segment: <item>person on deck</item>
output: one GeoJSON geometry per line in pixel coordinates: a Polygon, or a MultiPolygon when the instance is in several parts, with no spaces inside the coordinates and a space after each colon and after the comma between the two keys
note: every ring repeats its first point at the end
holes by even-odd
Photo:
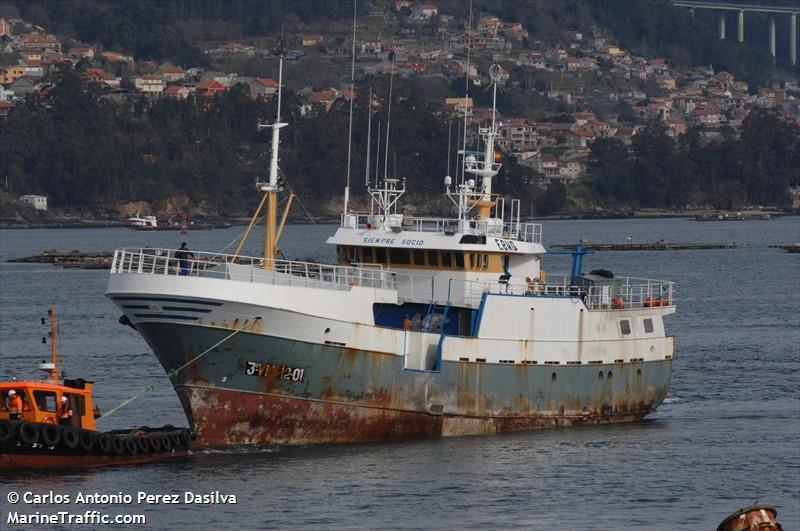
{"type": "Polygon", "coordinates": [[[8,393],[8,400],[9,420],[17,420],[21,418],[22,411],[23,405],[21,397],[17,395],[16,391],[12,389],[8,393]]]}
{"type": "Polygon", "coordinates": [[[66,426],[70,426],[72,423],[72,418],[73,412],[71,406],[70,406],[68,397],[62,396],[61,400],[61,404],[59,408],[58,415],[58,421],[59,425],[66,426]]]}
{"type": "Polygon", "coordinates": [[[175,252],[175,258],[179,260],[179,275],[183,276],[187,276],[189,273],[190,261],[194,259],[194,256],[189,250],[186,242],[183,242],[179,250],[175,252]]]}
{"type": "Polygon", "coordinates": [[[402,323],[402,328],[407,331],[411,330],[412,329],[412,325],[411,320],[410,320],[408,315],[406,315],[402,323]]]}

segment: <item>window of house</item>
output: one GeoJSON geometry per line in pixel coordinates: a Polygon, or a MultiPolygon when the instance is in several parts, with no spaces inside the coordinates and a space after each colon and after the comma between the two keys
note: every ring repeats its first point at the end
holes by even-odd
{"type": "Polygon", "coordinates": [[[452,259],[451,254],[449,251],[442,251],[441,255],[442,259],[442,266],[447,267],[451,267],[452,263],[452,259]]]}
{"type": "Polygon", "coordinates": [[[392,264],[405,265],[410,265],[410,254],[408,249],[399,249],[393,248],[389,250],[390,260],[392,264]]]}
{"type": "Polygon", "coordinates": [[[386,250],[383,248],[376,248],[374,249],[375,255],[375,262],[381,264],[385,264],[386,262],[386,250]]]}
{"type": "Polygon", "coordinates": [[[57,404],[55,392],[36,390],[33,393],[37,407],[40,411],[53,412],[57,412],[57,404]]]}
{"type": "Polygon", "coordinates": [[[652,319],[648,318],[643,320],[643,324],[645,333],[652,333],[654,332],[654,328],[653,324],[652,319]]]}
{"type": "Polygon", "coordinates": [[[460,252],[456,252],[454,253],[455,257],[455,263],[457,268],[462,269],[464,268],[464,253],[460,252]]]}
{"type": "Polygon", "coordinates": [[[427,255],[428,265],[433,266],[439,266],[438,251],[429,251],[431,250],[427,251],[427,255]]]}
{"type": "Polygon", "coordinates": [[[623,335],[630,335],[631,333],[631,329],[629,320],[620,320],[620,329],[623,335]]]}
{"type": "Polygon", "coordinates": [[[415,265],[425,265],[425,252],[422,250],[416,249],[414,250],[413,251],[413,256],[415,265]]]}

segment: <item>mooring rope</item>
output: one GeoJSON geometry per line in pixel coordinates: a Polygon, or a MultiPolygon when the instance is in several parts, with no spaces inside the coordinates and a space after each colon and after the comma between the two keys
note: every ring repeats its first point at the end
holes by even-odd
{"type": "MultiPolygon", "coordinates": [[[[245,327],[249,326],[253,323],[261,320],[262,316],[254,316],[251,323],[247,319],[244,324],[239,328],[218,342],[202,352],[179,367],[168,372],[166,376],[170,379],[175,375],[208,353],[221,345],[242,331],[245,327]]],[[[147,386],[139,392],[124,401],[106,413],[99,417],[98,421],[105,419],[123,407],[145,394],[156,389],[165,383],[163,379],[147,386]]]]}

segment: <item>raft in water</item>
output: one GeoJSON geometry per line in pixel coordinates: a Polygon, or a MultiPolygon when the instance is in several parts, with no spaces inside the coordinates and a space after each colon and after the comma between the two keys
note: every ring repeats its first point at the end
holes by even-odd
{"type": "Polygon", "coordinates": [[[664,251],[687,250],[708,250],[733,249],[741,247],[737,243],[718,242],[714,243],[702,242],[693,242],[683,243],[669,242],[662,240],[657,242],[643,243],[625,242],[627,243],[594,243],[582,242],[578,244],[565,243],[557,244],[553,244],[551,248],[558,248],[568,250],[573,250],[579,246],[587,249],[603,251],[664,251]]]}

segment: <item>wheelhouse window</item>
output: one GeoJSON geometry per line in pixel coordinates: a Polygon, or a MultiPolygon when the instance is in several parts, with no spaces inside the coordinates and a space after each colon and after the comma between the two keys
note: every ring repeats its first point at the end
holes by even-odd
{"type": "Polygon", "coordinates": [[[451,267],[452,265],[452,260],[451,253],[448,251],[442,251],[442,260],[441,262],[443,267],[451,267]]]}
{"type": "Polygon", "coordinates": [[[428,265],[433,266],[438,266],[439,262],[438,251],[432,250],[434,251],[431,250],[427,251],[427,257],[428,265]]]}
{"type": "Polygon", "coordinates": [[[425,265],[425,253],[423,250],[415,249],[414,251],[413,249],[413,254],[414,264],[417,265],[425,265]]]}
{"type": "Polygon", "coordinates": [[[465,264],[464,259],[464,253],[462,252],[456,252],[454,253],[455,257],[455,264],[457,268],[462,269],[463,269],[465,264]]]}
{"type": "Polygon", "coordinates": [[[648,318],[643,320],[643,325],[645,333],[652,333],[654,332],[654,328],[652,319],[648,318]]]}
{"type": "Polygon", "coordinates": [[[386,252],[385,248],[374,248],[375,258],[375,262],[381,264],[385,264],[386,262],[386,252]]]}
{"type": "Polygon", "coordinates": [[[390,258],[392,264],[403,265],[409,265],[411,262],[410,257],[410,253],[408,249],[391,248],[389,252],[390,258]]]}
{"type": "Polygon", "coordinates": [[[361,261],[364,263],[374,263],[373,249],[368,247],[361,249],[361,257],[362,255],[361,261]]]}
{"type": "Polygon", "coordinates": [[[346,248],[347,252],[346,253],[346,258],[351,262],[358,262],[359,258],[358,257],[358,247],[349,246],[347,247],[346,248]]]}
{"type": "Polygon", "coordinates": [[[622,334],[625,335],[630,335],[631,333],[631,328],[629,320],[620,320],[620,329],[622,334]]]}
{"type": "Polygon", "coordinates": [[[480,256],[473,253],[469,253],[469,266],[471,270],[475,270],[476,268],[476,257],[480,258],[478,257],[480,256]]]}
{"type": "Polygon", "coordinates": [[[38,409],[41,411],[52,412],[56,412],[57,408],[56,393],[50,391],[34,390],[34,399],[38,409]]]}

